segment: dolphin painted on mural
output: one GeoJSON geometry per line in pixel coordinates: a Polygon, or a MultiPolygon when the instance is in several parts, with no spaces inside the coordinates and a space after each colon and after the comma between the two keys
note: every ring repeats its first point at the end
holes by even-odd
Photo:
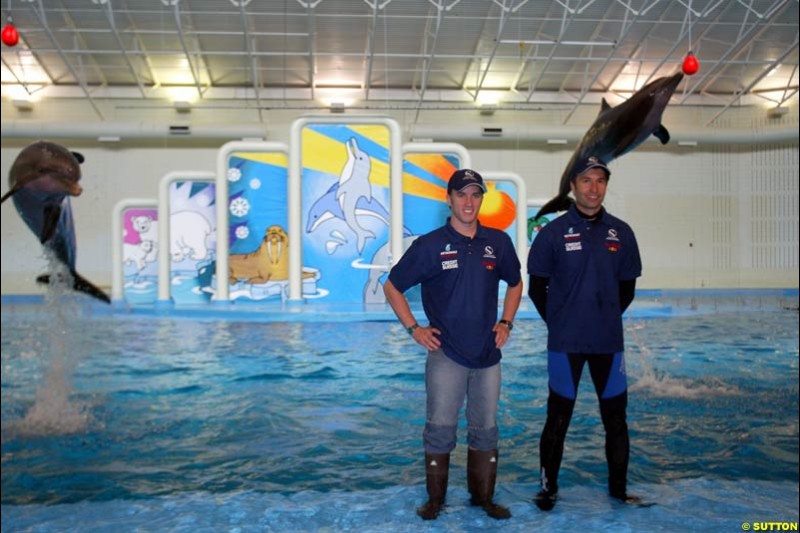
{"type": "MultiPolygon", "coordinates": [[[[308,214],[306,228],[306,233],[310,233],[316,230],[324,221],[335,219],[345,220],[344,214],[340,205],[336,198],[339,186],[338,182],[332,185],[325,194],[316,200],[312,205],[308,214]]],[[[384,206],[374,197],[367,198],[362,196],[356,204],[355,212],[356,216],[370,216],[383,222],[388,226],[390,223],[390,215],[384,206]]],[[[411,231],[404,227],[404,234],[409,235],[411,231]]]]}
{"type": "Polygon", "coordinates": [[[576,163],[592,155],[603,160],[606,164],[636,148],[652,134],[665,145],[670,139],[669,131],[661,124],[662,115],[670,99],[684,75],[679,72],[673,76],[659,78],[644,86],[629,99],[616,107],[612,107],[603,98],[600,113],[585,135],[569,161],[561,178],[558,195],[543,206],[533,218],[538,219],[546,214],[567,210],[574,201],[569,197],[571,180],[574,176],[576,163]]]}
{"type": "Polygon", "coordinates": [[[360,225],[357,216],[357,205],[364,199],[371,203],[372,198],[369,177],[371,170],[371,161],[369,155],[360,149],[355,138],[350,138],[345,144],[348,158],[341,172],[336,193],[336,199],[340,206],[345,223],[355,234],[357,238],[357,249],[360,255],[368,238],[375,238],[375,234],[360,225]]]}
{"type": "MultiPolygon", "coordinates": [[[[383,285],[380,281],[383,276],[390,270],[389,259],[391,251],[388,241],[376,251],[370,262],[371,265],[386,265],[386,268],[370,268],[367,281],[364,286],[363,293],[363,303],[368,304],[385,303],[386,299],[382,289],[383,285]]],[[[403,241],[403,251],[407,250],[410,246],[420,235],[405,235],[403,241]]]]}
{"type": "MultiPolygon", "coordinates": [[[[74,225],[69,197],[81,195],[82,189],[78,183],[81,177],[80,165],[84,160],[82,155],[68,150],[62,146],[46,141],[38,141],[24,148],[16,158],[9,172],[9,190],[2,198],[2,202],[11,197],[20,216],[46,249],[52,252],[56,259],[68,269],[73,278],[73,289],[110,304],[110,298],[101,290],[77,273],[75,269],[76,253],[76,242],[74,225]]],[[[45,274],[37,278],[37,282],[48,284],[51,275],[45,274]]]]}

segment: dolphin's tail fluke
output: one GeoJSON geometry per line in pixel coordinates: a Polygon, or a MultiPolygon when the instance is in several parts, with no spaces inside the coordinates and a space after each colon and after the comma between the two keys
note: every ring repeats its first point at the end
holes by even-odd
{"type": "MultiPolygon", "coordinates": [[[[71,274],[73,278],[73,289],[86,294],[105,303],[110,304],[111,300],[102,290],[73,270],[71,274]]],[[[42,284],[50,284],[50,274],[44,274],[37,277],[36,282],[42,284]]]]}
{"type": "Polygon", "coordinates": [[[357,248],[359,255],[363,252],[366,242],[366,240],[371,238],[373,239],[375,238],[375,234],[368,230],[364,230],[362,227],[362,231],[356,231],[357,241],[357,248]]]}
{"type": "Polygon", "coordinates": [[[534,218],[537,219],[547,214],[568,210],[574,202],[569,196],[557,196],[546,203],[537,213],[534,218]]]}

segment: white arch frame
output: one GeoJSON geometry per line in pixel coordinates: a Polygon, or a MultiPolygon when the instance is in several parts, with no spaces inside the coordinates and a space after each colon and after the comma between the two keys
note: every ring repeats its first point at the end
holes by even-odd
{"type": "Polygon", "coordinates": [[[158,209],[158,203],[156,199],[142,199],[133,198],[131,199],[123,199],[116,203],[112,212],[112,296],[111,294],[112,303],[124,302],[124,262],[123,246],[124,242],[123,233],[123,217],[124,213],[127,209],[138,208],[149,208],[158,209]]]}
{"type": "MultiPolygon", "coordinates": [[[[185,170],[181,171],[172,171],[164,175],[159,182],[158,195],[158,242],[158,296],[156,302],[156,306],[169,306],[174,304],[171,296],[170,273],[170,209],[169,186],[176,181],[200,181],[215,182],[216,176],[214,172],[204,171],[194,171],[185,170]]],[[[217,238],[220,232],[217,228],[217,238]]]]}
{"type": "MultiPolygon", "coordinates": [[[[277,153],[284,154],[289,160],[289,148],[285,143],[261,141],[232,141],[223,145],[217,153],[216,166],[216,188],[215,192],[217,235],[216,252],[216,292],[211,302],[216,303],[230,303],[230,286],[228,276],[230,247],[229,230],[229,188],[227,176],[229,159],[233,154],[242,152],[277,153]],[[222,227],[226,231],[219,231],[222,227]]],[[[291,225],[291,215],[287,224],[291,225]]]]}
{"type": "Polygon", "coordinates": [[[289,180],[287,201],[289,210],[288,228],[289,242],[298,244],[289,247],[289,302],[302,302],[302,194],[301,190],[302,170],[302,130],[310,124],[380,125],[386,126],[390,134],[389,158],[390,176],[390,226],[389,230],[390,256],[390,264],[394,264],[403,254],[402,185],[402,165],[403,161],[401,129],[398,123],[393,119],[381,116],[346,116],[338,117],[309,115],[297,119],[292,123],[290,137],[289,180]]]}
{"type": "Polygon", "coordinates": [[[472,168],[472,160],[471,155],[467,149],[462,145],[457,143],[435,142],[410,142],[403,145],[403,156],[405,161],[405,155],[414,153],[433,154],[456,154],[459,158],[460,164],[460,168],[472,168]]]}

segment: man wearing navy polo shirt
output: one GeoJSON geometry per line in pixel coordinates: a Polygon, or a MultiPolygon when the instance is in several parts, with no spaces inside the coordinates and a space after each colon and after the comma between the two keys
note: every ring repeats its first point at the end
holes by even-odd
{"type": "Polygon", "coordinates": [[[540,441],[541,490],[534,499],[540,510],[552,510],[557,498],[559,470],[567,431],[571,419],[583,366],[587,362],[599,402],[606,438],[605,448],[609,475],[609,495],[625,503],[640,503],[639,499],[627,493],[627,472],[629,453],[629,438],[626,420],[627,388],[624,359],[622,314],[634,298],[635,279],[641,275],[641,261],[635,236],[629,225],[605,211],[603,204],[610,173],[605,163],[597,157],[588,157],[578,163],[570,188],[576,201],[565,214],[544,226],[532,244],[528,260],[530,279],[529,294],[548,329],[548,364],[549,392],[546,423],[540,441]]]}
{"type": "Polygon", "coordinates": [[[416,511],[425,520],[436,519],[444,503],[448,482],[450,453],[455,448],[459,410],[467,398],[468,452],[467,478],[472,505],[482,507],[489,516],[500,520],[511,517],[508,509],[493,502],[498,456],[498,430],[496,422],[501,378],[500,368],[501,348],[508,340],[522,295],[521,267],[511,240],[504,232],[482,226],[477,218],[486,188],[481,175],[471,169],[455,171],[448,182],[447,199],[451,214],[444,226],[416,239],[390,272],[384,288],[387,300],[403,325],[414,340],[428,350],[426,369],[426,425],[423,433],[428,501],[416,511]],[[422,304],[429,326],[418,324],[403,293],[416,284],[421,284],[422,304]],[[501,319],[497,320],[499,283],[502,279],[508,284],[501,319]]]}

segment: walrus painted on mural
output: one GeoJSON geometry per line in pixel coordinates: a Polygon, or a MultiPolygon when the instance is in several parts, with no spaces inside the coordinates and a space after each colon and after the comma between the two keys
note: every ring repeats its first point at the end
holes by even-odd
{"type": "Polygon", "coordinates": [[[269,281],[280,281],[288,279],[289,266],[288,245],[288,235],[281,226],[271,225],[266,231],[261,244],[254,252],[243,254],[232,254],[229,259],[229,279],[232,284],[240,280],[250,284],[265,283],[269,281]]]}

